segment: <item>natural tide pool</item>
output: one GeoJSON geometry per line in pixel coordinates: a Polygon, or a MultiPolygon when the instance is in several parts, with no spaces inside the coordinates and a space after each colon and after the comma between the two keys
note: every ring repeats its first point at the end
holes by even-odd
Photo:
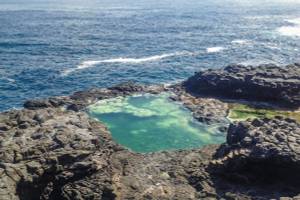
{"type": "Polygon", "coordinates": [[[164,94],[154,95],[146,94],[137,96],[121,97],[99,101],[95,104],[88,107],[88,112],[90,116],[106,124],[112,135],[115,141],[133,151],[142,153],[166,150],[185,149],[197,148],[209,144],[217,144],[225,141],[225,134],[218,130],[218,125],[205,125],[195,120],[189,110],[185,108],[180,104],[170,100],[169,98],[169,94],[163,93],[164,94]]]}

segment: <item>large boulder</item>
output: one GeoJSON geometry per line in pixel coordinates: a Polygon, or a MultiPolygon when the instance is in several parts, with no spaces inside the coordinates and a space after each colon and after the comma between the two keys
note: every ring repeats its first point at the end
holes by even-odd
{"type": "Polygon", "coordinates": [[[241,99],[268,102],[281,106],[293,108],[296,108],[300,106],[300,64],[295,64],[282,67],[270,64],[268,65],[261,65],[256,67],[252,66],[235,65],[231,65],[221,69],[211,69],[197,73],[193,76],[183,83],[187,90],[193,93],[204,95],[234,99],[241,99]]]}

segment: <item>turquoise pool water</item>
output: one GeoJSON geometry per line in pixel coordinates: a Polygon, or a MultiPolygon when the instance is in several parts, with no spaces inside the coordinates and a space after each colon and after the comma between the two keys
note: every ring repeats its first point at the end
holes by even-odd
{"type": "Polygon", "coordinates": [[[142,153],[178,149],[187,149],[199,147],[209,144],[215,144],[225,142],[225,134],[218,131],[218,126],[210,126],[197,122],[193,117],[190,111],[186,109],[181,105],[169,99],[169,95],[165,93],[166,94],[154,95],[145,95],[125,97],[120,97],[113,99],[102,100],[91,106],[88,109],[90,116],[105,123],[111,132],[112,136],[117,142],[133,151],[142,153]]]}

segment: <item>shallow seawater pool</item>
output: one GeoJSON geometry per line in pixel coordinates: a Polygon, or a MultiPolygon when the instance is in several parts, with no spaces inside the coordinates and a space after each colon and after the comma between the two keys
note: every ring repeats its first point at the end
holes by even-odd
{"type": "Polygon", "coordinates": [[[146,94],[137,96],[121,97],[99,101],[95,104],[88,107],[88,112],[90,116],[106,124],[112,135],[115,141],[133,151],[142,153],[166,150],[185,149],[197,148],[209,144],[217,144],[225,141],[225,134],[219,131],[218,130],[218,125],[213,125],[209,126],[196,121],[193,117],[191,112],[180,104],[169,99],[169,93],[162,93],[164,94],[154,95],[146,94]]]}

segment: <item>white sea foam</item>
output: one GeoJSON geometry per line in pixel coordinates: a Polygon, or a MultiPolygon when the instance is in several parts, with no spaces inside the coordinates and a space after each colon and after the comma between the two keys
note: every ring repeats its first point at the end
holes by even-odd
{"type": "Polygon", "coordinates": [[[226,48],[223,47],[211,47],[206,49],[207,51],[207,53],[214,53],[222,51],[226,48]]]}
{"type": "Polygon", "coordinates": [[[79,70],[93,67],[99,64],[112,63],[134,64],[138,64],[148,62],[153,62],[158,61],[172,57],[188,55],[194,55],[194,53],[186,51],[182,51],[180,52],[171,53],[165,54],[152,56],[139,58],[122,58],[124,57],[110,59],[98,60],[91,60],[82,62],[82,63],[75,68],[64,70],[66,71],[63,71],[62,75],[67,75],[75,71],[79,70]]]}
{"type": "Polygon", "coordinates": [[[297,19],[290,19],[285,21],[287,21],[293,24],[295,24],[300,25],[300,18],[295,18],[297,19]]]}
{"type": "Polygon", "coordinates": [[[98,64],[105,63],[124,63],[124,64],[128,63],[133,64],[137,64],[147,62],[159,61],[160,60],[171,57],[178,56],[186,54],[186,52],[179,52],[175,53],[165,54],[153,56],[140,58],[118,58],[102,60],[92,61],[85,61],[78,66],[77,68],[80,69],[88,68],[98,64]]]}
{"type": "Polygon", "coordinates": [[[280,34],[287,36],[295,36],[300,37],[300,26],[290,27],[291,26],[287,26],[283,27],[280,27],[278,30],[280,34]]]}
{"type": "Polygon", "coordinates": [[[300,18],[295,18],[297,19],[293,19],[285,20],[288,22],[294,25],[288,26],[283,26],[277,29],[277,30],[281,35],[293,37],[300,37],[300,18]]]}
{"type": "Polygon", "coordinates": [[[9,82],[13,82],[12,83],[16,82],[16,80],[11,78],[7,78],[5,79],[9,82]]]}
{"type": "Polygon", "coordinates": [[[232,44],[236,44],[241,45],[249,44],[251,42],[247,40],[240,40],[238,39],[236,40],[231,41],[232,44]]]}
{"type": "Polygon", "coordinates": [[[266,47],[267,47],[274,50],[280,50],[280,47],[273,45],[266,45],[266,47]]]}

